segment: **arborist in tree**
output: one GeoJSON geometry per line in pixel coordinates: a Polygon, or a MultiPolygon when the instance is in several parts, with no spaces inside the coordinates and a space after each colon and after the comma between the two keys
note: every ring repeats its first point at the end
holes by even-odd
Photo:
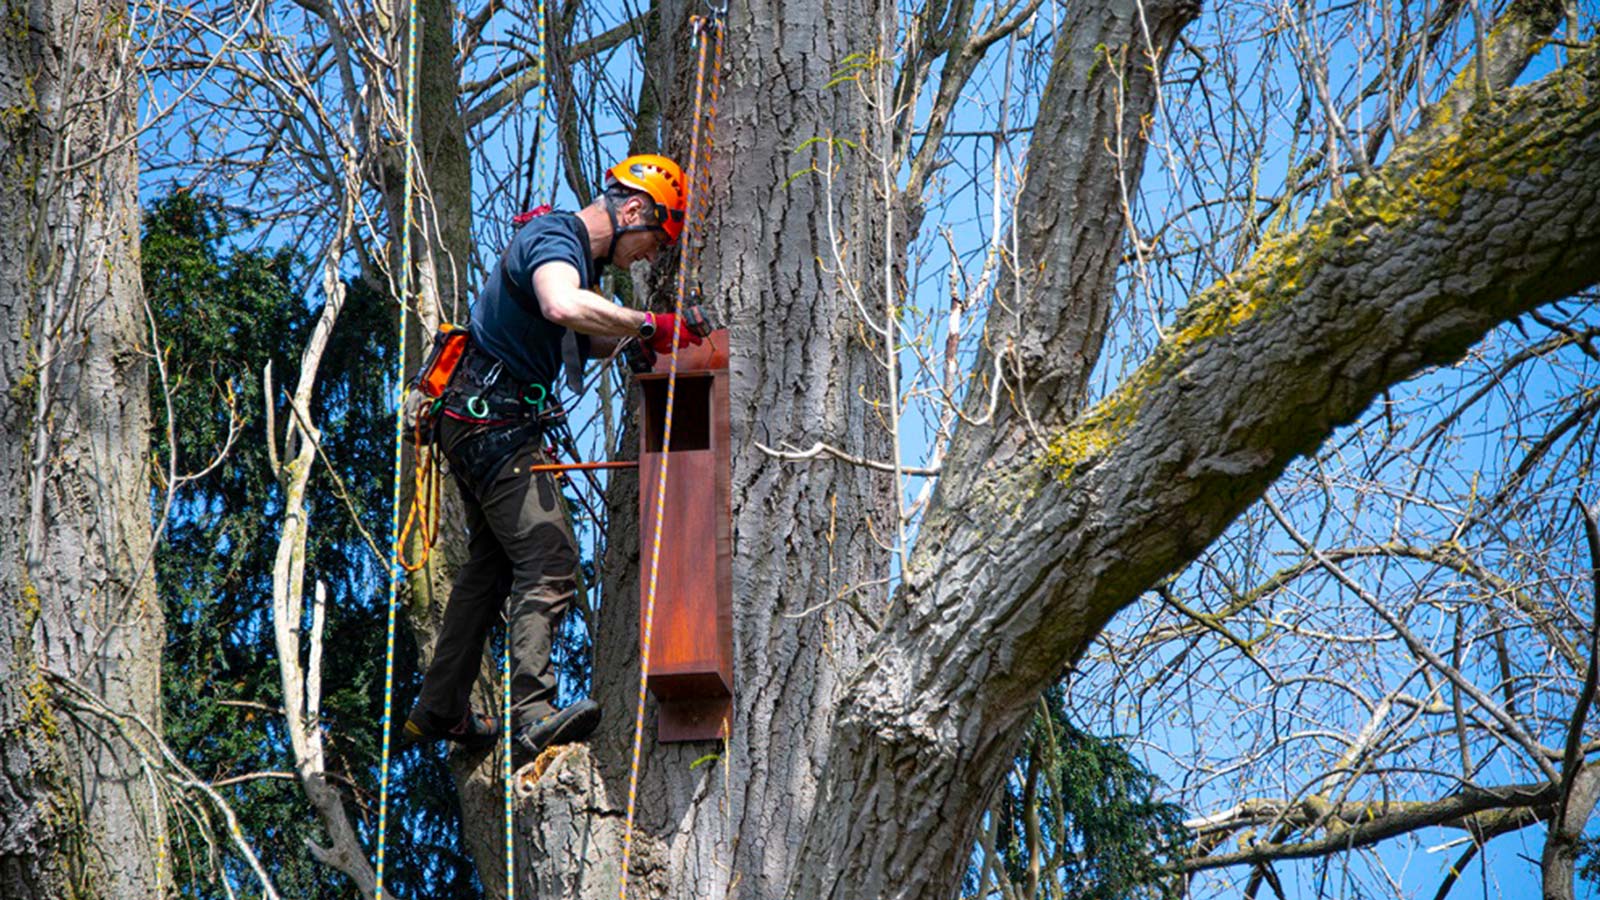
{"type": "Polygon", "coordinates": [[[599,703],[586,698],[558,711],[551,659],[552,631],[578,590],[579,552],[554,472],[529,472],[529,466],[550,463],[544,447],[545,409],[564,363],[571,388],[581,390],[582,358],[608,356],[629,337],[658,354],[672,352],[674,331],[679,345],[699,344],[708,329],[698,308],[688,308],[683,317],[627,309],[594,292],[601,267],[608,263],[625,271],[636,261],[656,261],[664,249],[678,242],[684,228],[686,184],[680,166],[664,156],[638,154],[606,171],[602,195],[580,211],[539,214],[522,224],[487,279],[471,311],[468,345],[440,398],[435,441],[457,479],[465,504],[470,556],[456,576],[421,692],[401,731],[406,743],[447,739],[469,748],[491,747],[499,737],[495,718],[471,710],[468,695],[479,672],[486,639],[504,604],[509,605],[513,737],[518,753],[533,756],[551,745],[584,740],[602,718],[599,703]]]}

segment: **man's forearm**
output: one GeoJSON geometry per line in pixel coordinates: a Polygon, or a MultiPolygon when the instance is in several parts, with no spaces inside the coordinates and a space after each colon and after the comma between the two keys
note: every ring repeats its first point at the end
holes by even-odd
{"type": "Polygon", "coordinates": [[[595,339],[604,338],[624,338],[638,335],[640,325],[647,317],[646,313],[620,306],[590,291],[578,290],[569,292],[555,308],[546,310],[546,315],[554,322],[595,339]]]}

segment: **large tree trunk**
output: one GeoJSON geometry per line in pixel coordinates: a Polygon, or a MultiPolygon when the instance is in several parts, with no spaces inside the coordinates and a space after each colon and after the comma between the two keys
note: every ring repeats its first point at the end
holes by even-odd
{"type": "MultiPolygon", "coordinates": [[[[868,308],[882,308],[882,205],[856,164],[831,185],[814,176],[787,182],[787,174],[808,164],[793,148],[828,134],[871,141],[881,128],[854,87],[822,90],[841,60],[893,36],[892,6],[871,0],[827,7],[779,0],[732,7],[717,142],[701,286],[732,329],[735,710],[727,748],[714,744],[655,744],[654,703],[646,723],[630,895],[644,897],[779,897],[794,869],[844,674],[856,669],[869,630],[849,603],[827,602],[848,591],[873,616],[884,616],[888,557],[873,540],[896,532],[889,477],[839,463],[788,466],[768,458],[753,445],[823,440],[875,458],[889,457],[887,433],[862,397],[888,401],[885,373],[860,339],[846,280],[866,286],[868,308]],[[818,256],[834,260],[830,242],[847,238],[842,267],[819,270],[818,256]],[[713,752],[722,754],[716,765],[690,766],[713,752]],[[829,234],[829,191],[836,235],[829,234]]],[[[637,486],[626,484],[612,501],[611,570],[596,648],[595,693],[606,709],[605,724],[590,749],[576,749],[557,761],[520,809],[531,882],[523,889],[541,897],[616,897],[637,693],[638,581],[649,554],[636,535],[637,486]]],[[[657,52],[689,47],[686,18],[698,5],[666,4],[657,52]]],[[[688,129],[679,128],[664,152],[688,156],[688,129]]]]}
{"type": "Polygon", "coordinates": [[[148,341],[138,282],[136,172],[132,142],[134,108],[126,26],[116,7],[84,0],[11,0],[0,7],[0,264],[0,411],[0,802],[0,893],[8,898],[161,897],[169,890],[165,815],[134,742],[144,740],[141,723],[159,733],[159,662],[165,627],[150,575],[148,341]]]}

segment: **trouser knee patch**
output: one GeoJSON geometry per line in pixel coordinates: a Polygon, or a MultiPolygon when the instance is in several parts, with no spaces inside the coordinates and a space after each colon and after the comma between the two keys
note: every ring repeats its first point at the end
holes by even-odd
{"type": "Polygon", "coordinates": [[[577,554],[565,531],[555,524],[543,523],[536,526],[531,532],[528,545],[531,553],[544,561],[540,573],[545,576],[570,576],[578,566],[577,554]]]}

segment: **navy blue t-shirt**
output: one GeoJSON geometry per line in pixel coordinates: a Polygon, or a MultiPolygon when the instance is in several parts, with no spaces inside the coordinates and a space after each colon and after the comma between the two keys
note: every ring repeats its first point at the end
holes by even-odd
{"type": "MultiPolygon", "coordinates": [[[[592,290],[598,278],[590,252],[587,228],[575,214],[555,212],[536,217],[520,228],[490,274],[469,314],[473,342],[503,363],[506,372],[521,384],[540,384],[552,389],[557,383],[562,364],[562,341],[567,329],[547,320],[540,310],[532,282],[534,270],[549,262],[565,262],[578,270],[581,288],[592,290]]],[[[588,357],[589,336],[577,334],[580,359],[588,357]]]]}

